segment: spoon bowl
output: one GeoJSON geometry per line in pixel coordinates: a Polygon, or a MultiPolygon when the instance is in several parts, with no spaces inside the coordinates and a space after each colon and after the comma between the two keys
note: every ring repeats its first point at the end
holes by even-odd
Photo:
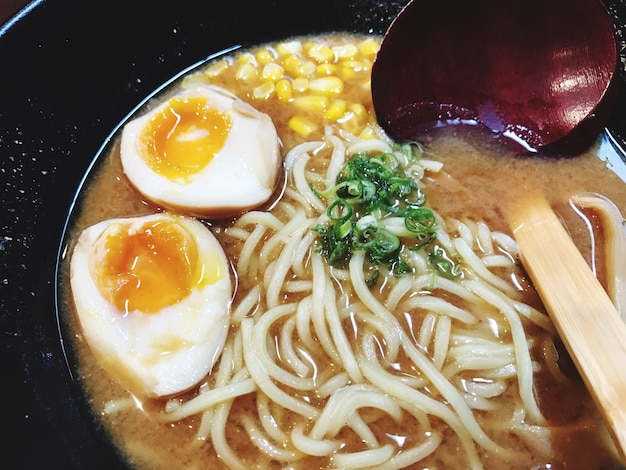
{"type": "Polygon", "coordinates": [[[411,0],[394,20],[386,32],[372,70],[372,98],[379,123],[391,135],[402,140],[417,139],[432,128],[452,124],[471,124],[487,128],[509,147],[520,153],[572,154],[581,152],[595,140],[604,126],[616,97],[618,51],[612,19],[600,0],[528,0],[524,2],[502,2],[498,0],[484,0],[477,2],[411,0]]]}

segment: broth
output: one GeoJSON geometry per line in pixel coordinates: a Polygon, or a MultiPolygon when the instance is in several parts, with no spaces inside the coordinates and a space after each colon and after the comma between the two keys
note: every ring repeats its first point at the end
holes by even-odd
{"type": "MultiPolygon", "coordinates": [[[[430,207],[447,219],[471,222],[484,221],[492,231],[509,232],[506,219],[506,205],[516,203],[523,192],[535,187],[544,192],[566,224],[576,243],[589,261],[591,244],[586,222],[569,206],[569,196],[583,192],[596,192],[607,196],[621,208],[626,207],[626,185],[598,158],[595,146],[583,155],[566,158],[518,157],[509,154],[475,129],[452,127],[424,136],[425,157],[444,163],[442,172],[427,175],[425,190],[430,207]]],[[[617,466],[617,459],[599,414],[561,344],[534,323],[524,321],[524,329],[531,342],[531,358],[539,366],[534,373],[534,394],[548,424],[528,433],[535,436],[534,443],[502,428],[502,418],[489,412],[475,411],[477,421],[499,445],[522,452],[514,462],[479,447],[478,454],[485,468],[606,468],[617,466]],[[556,357],[559,369],[556,373],[547,365],[556,357]],[[545,445],[550,448],[546,457],[545,445]]],[[[71,294],[67,291],[66,322],[74,343],[80,380],[98,416],[123,454],[138,468],[216,468],[225,466],[209,442],[195,439],[202,420],[198,414],[174,423],[162,418],[165,399],[142,401],[138,407],[126,391],[101,370],[81,334],[71,301],[71,294]],[[119,412],[103,413],[106,405],[117,401],[127,404],[119,412]]],[[[77,235],[83,228],[105,219],[151,213],[160,209],[143,200],[124,177],[119,156],[119,143],[117,138],[89,185],[80,196],[80,211],[73,230],[77,235]]],[[[310,457],[287,464],[264,454],[251,442],[246,429],[246,417],[258,414],[257,393],[250,393],[233,400],[225,436],[237,457],[252,468],[322,468],[334,464],[326,457],[310,457]]],[[[208,80],[231,91],[273,118],[283,145],[283,154],[304,140],[320,140],[323,136],[323,127],[303,138],[288,125],[291,109],[277,98],[253,99],[255,86],[235,77],[236,68],[232,67],[219,74],[197,74],[185,80],[208,80]]],[[[360,413],[379,441],[400,443],[399,448],[408,448],[421,442],[420,419],[406,414],[400,424],[371,407],[360,413]]],[[[443,437],[437,451],[412,466],[417,468],[457,466],[466,459],[463,443],[442,419],[432,418],[433,430],[443,437]]],[[[369,71],[366,67],[347,82],[341,97],[349,102],[362,104],[371,122],[373,115],[367,84],[369,71]]],[[[242,245],[227,234],[236,222],[235,218],[207,222],[235,266],[242,245]]],[[[518,300],[541,310],[541,303],[520,266],[512,270],[512,278],[524,289],[518,300]]],[[[512,379],[505,391],[498,399],[498,408],[512,415],[519,403],[519,389],[512,379]]],[[[337,435],[345,452],[361,450],[362,444],[358,435],[346,426],[337,435]]],[[[400,322],[413,338],[419,338],[421,328],[413,316],[399,314],[400,322]]],[[[366,38],[339,35],[314,39],[330,45],[357,43],[366,38]]],[[[303,419],[292,411],[282,410],[275,415],[286,428],[291,429],[303,419]]],[[[241,276],[238,280],[235,305],[256,285],[241,276]]],[[[398,368],[420,374],[405,356],[400,356],[398,368]]],[[[304,400],[315,406],[326,401],[323,397],[301,393],[304,400]]],[[[381,282],[374,288],[383,298],[390,288],[381,282]]],[[[330,360],[321,353],[311,361],[321,366],[330,360]]],[[[504,342],[509,340],[511,332],[500,326],[498,332],[504,342]]],[[[463,371],[458,380],[473,381],[472,371],[463,371]]],[[[361,337],[361,330],[353,331],[344,323],[348,336],[361,337]]],[[[430,396],[446,402],[433,388],[426,387],[430,396]]],[[[350,298],[355,294],[343,286],[339,292],[350,298]]],[[[284,302],[303,296],[284,293],[284,302]]],[[[279,216],[282,209],[277,205],[268,207],[279,216]]],[[[199,391],[195,389],[184,395],[191,398],[199,391]]]]}

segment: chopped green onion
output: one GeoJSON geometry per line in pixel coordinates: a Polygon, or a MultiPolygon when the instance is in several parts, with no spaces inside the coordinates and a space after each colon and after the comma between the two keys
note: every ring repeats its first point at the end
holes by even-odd
{"type": "Polygon", "coordinates": [[[352,206],[346,201],[340,198],[334,201],[327,209],[327,214],[330,219],[335,222],[342,222],[350,219],[353,213],[352,206]]]}
{"type": "Polygon", "coordinates": [[[353,239],[353,250],[363,250],[367,253],[369,261],[374,262],[386,262],[396,255],[400,247],[400,239],[395,235],[390,232],[383,227],[374,227],[370,226],[363,230],[357,230],[353,239]]]}
{"type": "Polygon", "coordinates": [[[445,250],[437,244],[429,254],[428,260],[435,268],[437,273],[448,279],[454,279],[461,276],[461,270],[460,265],[449,258],[445,250]]]}
{"type": "Polygon", "coordinates": [[[319,249],[329,264],[347,264],[353,251],[363,250],[369,263],[384,266],[397,274],[404,274],[411,271],[411,267],[399,257],[404,246],[410,245],[410,249],[419,249],[428,245],[435,239],[436,221],[432,211],[424,207],[427,199],[414,175],[414,169],[423,152],[420,146],[414,143],[394,147],[394,153],[387,152],[372,156],[366,153],[353,154],[340,170],[333,189],[324,193],[324,197],[331,201],[327,209],[328,223],[316,226],[313,230],[319,234],[319,249]],[[404,217],[405,227],[411,235],[408,245],[384,226],[383,220],[389,217],[404,217]]]}

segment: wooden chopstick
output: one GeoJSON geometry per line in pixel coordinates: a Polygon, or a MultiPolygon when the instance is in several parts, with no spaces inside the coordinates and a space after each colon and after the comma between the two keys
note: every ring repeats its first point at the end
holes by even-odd
{"type": "Polygon", "coordinates": [[[546,200],[541,195],[532,195],[511,209],[509,223],[520,248],[522,262],[545,306],[559,334],[606,422],[622,461],[626,463],[626,326],[606,292],[593,273],[546,200]]]}

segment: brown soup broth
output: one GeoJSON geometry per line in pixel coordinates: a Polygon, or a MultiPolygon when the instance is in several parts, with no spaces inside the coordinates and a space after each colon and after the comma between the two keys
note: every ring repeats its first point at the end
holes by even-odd
{"type": "MultiPolygon", "coordinates": [[[[517,157],[507,153],[491,137],[463,127],[451,127],[423,137],[426,157],[445,163],[442,172],[428,180],[426,191],[429,203],[441,215],[462,220],[485,221],[491,229],[510,233],[506,219],[506,207],[517,202],[524,191],[538,187],[547,197],[566,224],[577,245],[589,260],[591,240],[585,223],[569,204],[570,195],[585,192],[596,192],[608,197],[622,209],[626,208],[626,186],[597,156],[596,145],[584,154],[567,158],[517,157]]],[[[196,416],[174,423],[165,422],[159,418],[163,408],[163,400],[149,400],[136,407],[109,414],[102,413],[105,403],[118,399],[128,399],[130,394],[102,371],[81,334],[66,282],[64,321],[76,351],[76,370],[95,413],[105,426],[115,444],[134,466],[141,468],[220,468],[224,465],[212,449],[211,443],[194,441],[200,418],[196,416]]],[[[552,428],[553,454],[549,462],[537,457],[527,444],[507,434],[492,437],[501,445],[526,451],[527,455],[518,462],[506,462],[507,468],[605,468],[617,466],[617,461],[598,412],[561,344],[557,342],[556,348],[546,347],[546,334],[537,327],[525,324],[527,335],[532,337],[531,357],[541,366],[535,373],[535,392],[541,409],[552,428]],[[547,355],[558,355],[558,364],[565,379],[557,382],[544,366],[547,355]]],[[[105,219],[147,214],[161,209],[142,199],[123,175],[119,154],[119,142],[115,138],[95,173],[80,195],[73,240],[83,228],[105,219]]],[[[254,393],[233,400],[226,437],[234,452],[252,468],[281,468],[285,466],[263,455],[252,445],[242,424],[244,416],[256,416],[257,403],[254,393]]],[[[211,83],[224,87],[273,118],[285,152],[304,139],[287,126],[290,109],[274,96],[265,100],[252,100],[253,87],[236,78],[233,70],[211,78],[211,83]]],[[[392,439],[406,439],[408,445],[419,442],[420,425],[414,418],[408,417],[400,423],[391,422],[389,416],[379,416],[374,409],[363,412],[381,441],[390,440],[388,429],[394,429],[392,439]]],[[[442,427],[443,439],[438,450],[415,468],[447,468],[463,466],[464,459],[458,437],[442,423],[435,421],[435,427],[442,427]]],[[[373,120],[371,99],[364,84],[369,78],[367,74],[358,75],[344,87],[342,98],[363,105],[373,120]]],[[[207,221],[231,260],[236,260],[240,246],[222,233],[234,221],[228,220],[207,221]]],[[[526,287],[521,300],[542,310],[541,302],[520,266],[515,274],[519,284],[526,287]]],[[[499,417],[486,412],[476,412],[477,421],[486,429],[497,429],[499,417]]],[[[500,399],[505,409],[512,410],[519,399],[516,388],[511,386],[500,399]]],[[[358,437],[346,427],[338,436],[346,442],[346,450],[359,450],[358,437]]],[[[327,459],[311,457],[305,463],[297,462],[293,468],[322,468],[330,465],[327,459]]],[[[478,447],[485,468],[502,468],[503,462],[478,447]]],[[[320,39],[331,44],[354,42],[351,36],[333,35],[320,39]]],[[[276,414],[287,426],[300,418],[285,410],[276,414]]],[[[253,286],[239,282],[235,302],[253,286]]],[[[417,337],[419,325],[406,325],[407,330],[417,337]]],[[[321,138],[322,129],[306,137],[310,140],[321,138]]],[[[590,219],[600,232],[598,221],[590,214],[590,219]]],[[[193,397],[197,389],[187,393],[193,397]]]]}

